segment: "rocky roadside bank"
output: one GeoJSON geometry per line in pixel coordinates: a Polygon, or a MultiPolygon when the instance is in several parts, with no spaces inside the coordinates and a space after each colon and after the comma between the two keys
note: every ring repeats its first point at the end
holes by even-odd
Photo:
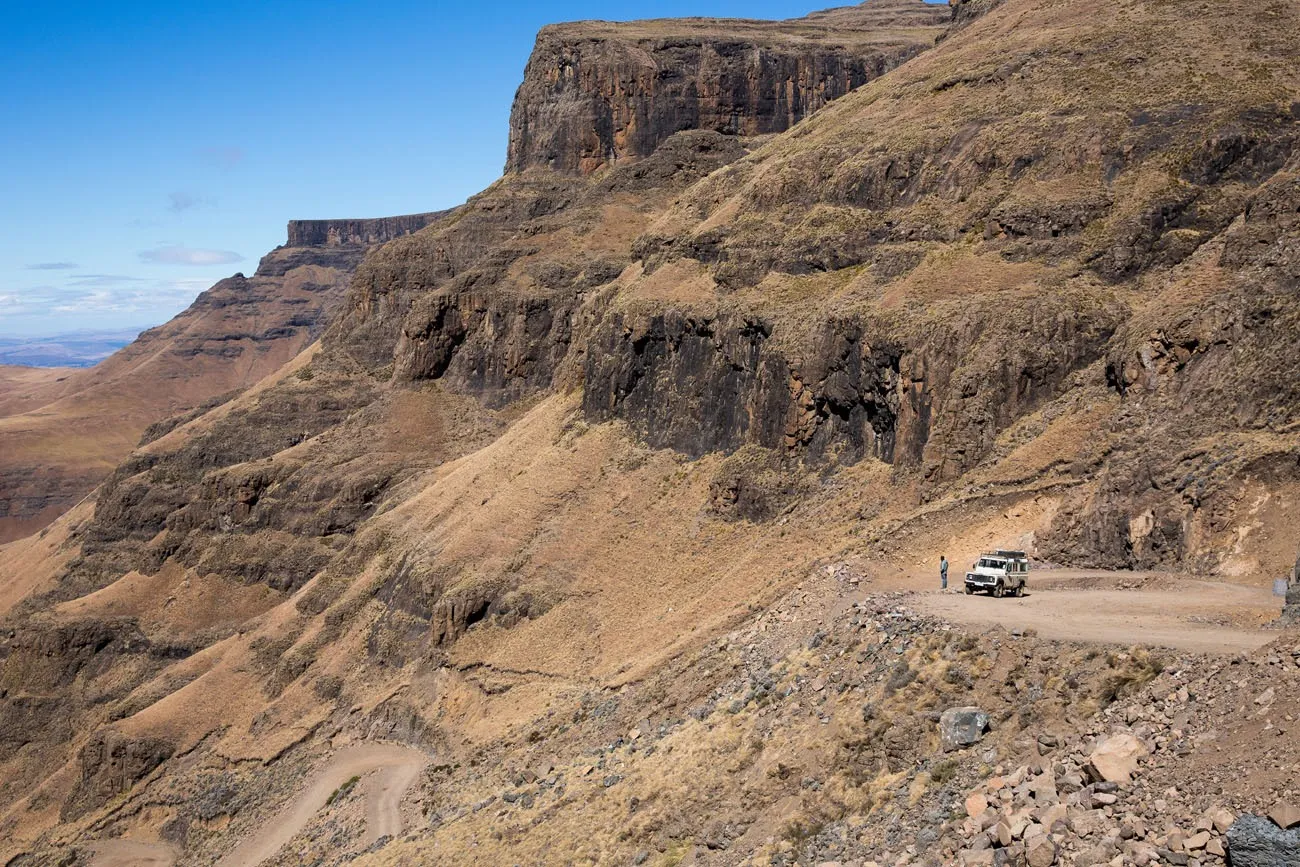
{"type": "Polygon", "coordinates": [[[1286,830],[1300,826],[1300,811],[1295,804],[1300,793],[1293,741],[1277,745],[1296,721],[1295,702],[1300,684],[1300,647],[1293,638],[1280,640],[1253,657],[1234,659],[1207,672],[1186,669],[1170,672],[1132,701],[1111,706],[1072,736],[1040,735],[1036,745],[1043,758],[1008,771],[1000,767],[964,800],[965,818],[956,827],[961,846],[954,852],[962,865],[1135,865],[1287,865],[1300,863],[1300,832],[1286,830]],[[1236,766],[1212,760],[1226,749],[1254,746],[1257,761],[1236,766]],[[1260,772],[1264,764],[1277,765],[1285,780],[1279,784],[1260,772]]]}
{"type": "MultiPolygon", "coordinates": [[[[1266,818],[1279,803],[1295,803],[1299,749],[1284,732],[1300,713],[1300,639],[1288,634],[1258,653],[1233,659],[1134,647],[1127,651],[1041,640],[1031,630],[965,629],[910,610],[910,594],[882,593],[848,605],[827,605],[823,588],[814,583],[801,587],[735,631],[666,667],[660,675],[622,689],[575,694],[572,714],[560,710],[469,758],[465,765],[440,764],[426,783],[427,837],[393,841],[372,863],[395,863],[470,844],[487,860],[575,840],[574,859],[601,863],[858,867],[969,865],[1152,865],[1271,864],[1279,828],[1266,818]]],[[[849,593],[859,583],[831,569],[826,581],[849,593]]]]}

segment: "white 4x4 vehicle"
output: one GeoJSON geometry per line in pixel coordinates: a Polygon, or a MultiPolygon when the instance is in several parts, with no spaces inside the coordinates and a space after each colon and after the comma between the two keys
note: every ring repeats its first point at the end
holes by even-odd
{"type": "Polygon", "coordinates": [[[1019,596],[1023,595],[1027,582],[1029,567],[1026,552],[1018,551],[998,550],[982,554],[979,559],[965,575],[965,592],[969,595],[979,590],[988,592],[997,597],[1008,595],[1019,596]]]}

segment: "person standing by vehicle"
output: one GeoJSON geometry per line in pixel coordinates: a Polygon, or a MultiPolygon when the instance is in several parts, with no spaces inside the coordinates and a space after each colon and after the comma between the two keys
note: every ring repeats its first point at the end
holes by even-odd
{"type": "Polygon", "coordinates": [[[948,562],[946,559],[946,555],[941,555],[939,567],[941,580],[941,590],[946,590],[948,586],[948,562]]]}

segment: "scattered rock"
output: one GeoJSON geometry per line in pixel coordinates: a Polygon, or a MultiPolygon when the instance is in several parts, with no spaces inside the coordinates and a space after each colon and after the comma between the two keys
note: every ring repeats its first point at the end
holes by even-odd
{"type": "Polygon", "coordinates": [[[1096,780],[1117,783],[1126,783],[1130,781],[1140,759],[1148,754],[1146,747],[1134,735],[1127,733],[1119,733],[1103,738],[1089,756],[1087,770],[1096,780]]]}
{"type": "Polygon", "coordinates": [[[1037,835],[1026,843],[1026,861],[1029,867],[1050,867],[1057,862],[1057,846],[1047,835],[1037,835]]]}
{"type": "Polygon", "coordinates": [[[965,802],[965,808],[968,816],[977,820],[985,813],[989,806],[989,802],[983,794],[976,793],[969,796],[965,802]]]}
{"type": "Polygon", "coordinates": [[[1269,813],[1269,818],[1283,830],[1289,829],[1300,824],[1300,808],[1288,803],[1279,802],[1269,813]]]}
{"type": "Polygon", "coordinates": [[[989,728],[991,720],[986,712],[977,707],[956,707],[944,711],[939,721],[941,744],[945,752],[973,745],[979,742],[989,728]]]}
{"type": "Polygon", "coordinates": [[[1226,834],[1232,826],[1236,818],[1232,811],[1222,807],[1214,807],[1206,815],[1215,830],[1220,834],[1226,834]]]}

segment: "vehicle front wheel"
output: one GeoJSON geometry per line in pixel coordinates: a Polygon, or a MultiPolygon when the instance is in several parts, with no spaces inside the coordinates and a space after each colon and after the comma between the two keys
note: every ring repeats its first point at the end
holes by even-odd
{"type": "Polygon", "coordinates": [[[1004,597],[1005,589],[1003,584],[1000,580],[995,586],[991,594],[996,598],[1000,598],[1004,597]]]}
{"type": "Polygon", "coordinates": [[[971,585],[965,585],[965,595],[973,595],[975,591],[971,585]]]}

